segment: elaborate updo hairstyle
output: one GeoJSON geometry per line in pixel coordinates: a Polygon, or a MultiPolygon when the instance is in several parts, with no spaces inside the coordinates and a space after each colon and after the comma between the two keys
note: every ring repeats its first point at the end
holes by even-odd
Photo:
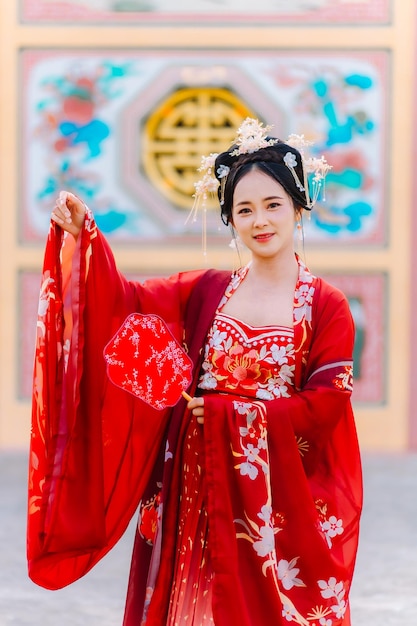
{"type": "MultiPolygon", "coordinates": [[[[221,219],[227,226],[232,220],[232,211],[234,190],[240,179],[252,169],[256,169],[271,177],[279,183],[293,200],[296,208],[310,210],[303,184],[306,179],[304,174],[301,155],[297,149],[278,139],[275,144],[250,152],[233,156],[233,152],[237,150],[237,144],[233,145],[229,150],[218,155],[215,160],[214,171],[216,177],[219,181],[220,185],[217,191],[221,208],[221,219]],[[294,155],[292,168],[298,179],[298,183],[291,170],[285,162],[284,157],[288,160],[288,153],[294,155]],[[221,175],[225,167],[230,169],[223,184],[221,175]]],[[[268,136],[267,140],[275,140],[268,136]]]]}

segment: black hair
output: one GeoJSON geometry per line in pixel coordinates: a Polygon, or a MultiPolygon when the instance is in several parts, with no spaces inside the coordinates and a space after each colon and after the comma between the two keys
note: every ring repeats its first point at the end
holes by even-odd
{"type": "Polygon", "coordinates": [[[252,169],[256,169],[275,179],[282,186],[292,199],[296,208],[309,210],[305,191],[299,187],[304,184],[305,179],[301,155],[298,150],[278,139],[275,144],[260,149],[254,152],[237,155],[232,155],[237,146],[232,146],[229,150],[218,155],[215,161],[214,172],[221,184],[222,180],[219,174],[222,170],[221,166],[225,166],[230,168],[224,187],[220,184],[218,191],[218,195],[221,208],[221,219],[227,226],[232,220],[233,195],[236,185],[243,176],[252,169]],[[285,164],[284,159],[288,152],[292,153],[295,158],[294,169],[299,182],[299,186],[289,167],[285,164]]]}

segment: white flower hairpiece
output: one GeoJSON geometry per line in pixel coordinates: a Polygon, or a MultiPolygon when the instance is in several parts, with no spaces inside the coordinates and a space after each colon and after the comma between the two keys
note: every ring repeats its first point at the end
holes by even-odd
{"type": "Polygon", "coordinates": [[[197,171],[202,172],[203,174],[202,178],[198,181],[194,183],[195,191],[194,196],[194,203],[185,223],[187,224],[190,220],[195,221],[201,204],[202,205],[203,213],[203,231],[202,235],[203,241],[203,254],[206,255],[206,233],[207,229],[206,224],[206,203],[208,194],[215,194],[219,186],[219,182],[212,172],[218,155],[217,153],[212,153],[207,156],[202,156],[201,160],[201,164],[197,171]]]}
{"type": "Polygon", "coordinates": [[[271,146],[277,143],[279,139],[267,138],[268,133],[273,127],[269,125],[263,128],[263,124],[256,119],[247,117],[238,129],[235,143],[238,147],[229,154],[232,156],[237,156],[244,154],[256,152],[257,150],[271,146]]]}
{"type": "Polygon", "coordinates": [[[222,179],[228,175],[230,171],[230,167],[227,166],[223,164],[221,164],[218,168],[216,172],[219,179],[222,179]]]}
{"type": "Polygon", "coordinates": [[[284,155],[283,160],[285,164],[291,172],[294,178],[297,188],[302,192],[306,191],[304,186],[299,179],[295,167],[298,165],[296,156],[290,150],[284,155]]]}
{"type": "MultiPolygon", "coordinates": [[[[207,194],[216,192],[219,182],[215,177],[212,172],[212,165],[209,165],[200,167],[198,171],[203,171],[204,175],[198,182],[194,183],[195,188],[195,192],[194,197],[198,199],[199,198],[207,199],[207,194]]],[[[209,159],[203,156],[203,161],[204,159],[208,160],[209,159]]],[[[214,154],[209,156],[215,156],[214,154]]]]}
{"type": "Polygon", "coordinates": [[[290,134],[288,138],[286,143],[292,147],[296,149],[303,155],[304,149],[314,144],[312,141],[305,139],[304,135],[290,134]]]}
{"type": "MultiPolygon", "coordinates": [[[[196,199],[195,205],[199,204],[199,199],[207,200],[207,193],[216,193],[219,183],[213,173],[214,164],[218,154],[216,153],[212,153],[208,156],[202,156],[201,164],[197,171],[204,173],[203,174],[202,178],[194,184],[195,190],[194,198],[196,199]]],[[[198,209],[197,205],[196,209],[198,209]]]]}
{"type": "Polygon", "coordinates": [[[290,170],[293,176],[297,186],[300,190],[305,191],[306,197],[306,207],[311,210],[317,201],[322,185],[323,187],[323,200],[325,200],[324,193],[324,188],[325,178],[328,172],[333,167],[327,163],[323,154],[320,158],[312,157],[305,158],[305,149],[313,145],[313,142],[305,139],[304,135],[291,134],[286,143],[292,147],[298,150],[301,156],[304,175],[304,185],[301,184],[294,168],[294,161],[288,162],[285,157],[292,153],[287,153],[284,158],[284,162],[290,170]],[[312,194],[310,195],[308,180],[308,174],[313,174],[311,180],[312,194]]]}

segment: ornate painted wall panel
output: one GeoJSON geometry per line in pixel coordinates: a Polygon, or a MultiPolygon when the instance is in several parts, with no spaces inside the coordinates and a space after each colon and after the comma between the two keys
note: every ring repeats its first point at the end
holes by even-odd
{"type": "Polygon", "coordinates": [[[384,24],[390,20],[390,0],[282,0],[278,2],[273,0],[257,0],[255,13],[253,0],[224,0],[220,3],[214,0],[178,0],[174,2],[170,0],[88,0],[22,0],[21,19],[25,21],[42,22],[58,21],[69,22],[76,20],[88,23],[95,22],[119,22],[123,23],[135,21],[145,23],[166,21],[171,22],[192,23],[199,22],[203,17],[205,23],[228,22],[235,24],[271,22],[287,24],[292,23],[312,23],[316,25],[322,23],[384,24]]]}
{"type": "Polygon", "coordinates": [[[374,405],[386,403],[386,365],[388,361],[388,356],[386,352],[386,333],[388,325],[387,316],[387,277],[384,273],[362,274],[328,274],[324,276],[329,282],[341,290],[346,296],[349,302],[356,329],[354,356],[354,381],[353,400],[357,403],[374,405]]]}
{"type": "MultiPolygon", "coordinates": [[[[389,152],[386,135],[389,118],[389,55],[384,51],[278,51],[258,52],[192,51],[160,52],[154,51],[26,50],[21,53],[21,108],[23,115],[21,142],[21,241],[27,242],[43,241],[54,199],[59,189],[67,187],[87,200],[95,212],[100,228],[113,240],[161,244],[167,236],[182,245],[193,242],[202,226],[185,223],[192,201],[194,173],[200,162],[200,155],[221,150],[231,140],[240,121],[249,114],[273,124],[275,134],[285,139],[291,133],[303,134],[313,141],[316,155],[324,154],[333,167],[327,179],[326,200],[314,211],[307,229],[309,243],[323,245],[385,245],[387,166],[383,155],[389,152]],[[155,179],[149,164],[156,155],[166,162],[155,179]]],[[[227,235],[220,228],[216,210],[207,223],[212,239],[227,235]]]]}

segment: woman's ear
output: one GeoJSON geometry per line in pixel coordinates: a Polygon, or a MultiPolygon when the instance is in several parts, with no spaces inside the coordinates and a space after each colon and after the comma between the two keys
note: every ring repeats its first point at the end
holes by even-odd
{"type": "Polygon", "coordinates": [[[230,213],[231,214],[227,215],[227,226],[234,228],[233,215],[233,208],[231,208],[230,213]]]}

